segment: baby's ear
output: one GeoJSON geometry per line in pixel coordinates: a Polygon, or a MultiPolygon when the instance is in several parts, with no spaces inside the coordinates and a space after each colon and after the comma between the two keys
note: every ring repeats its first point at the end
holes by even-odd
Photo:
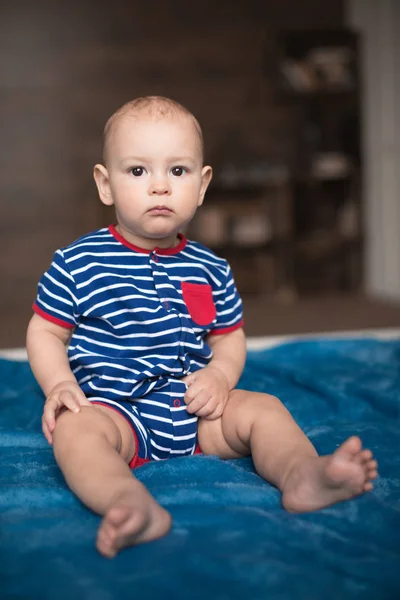
{"type": "Polygon", "coordinates": [[[110,206],[114,204],[111,192],[109,181],[108,171],[104,166],[100,164],[95,164],[93,174],[95,180],[100,198],[103,204],[110,206]]]}
{"type": "Polygon", "coordinates": [[[198,206],[200,206],[203,202],[205,193],[209,184],[211,181],[213,173],[212,167],[210,166],[205,166],[202,168],[201,179],[202,179],[200,191],[199,196],[199,202],[198,206]]]}

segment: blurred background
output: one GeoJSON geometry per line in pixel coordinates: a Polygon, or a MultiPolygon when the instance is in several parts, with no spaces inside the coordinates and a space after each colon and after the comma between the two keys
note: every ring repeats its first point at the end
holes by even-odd
{"type": "Polygon", "coordinates": [[[92,176],[93,165],[101,160],[102,131],[107,118],[122,104],[137,96],[157,94],[172,97],[187,106],[203,125],[207,162],[213,166],[215,176],[204,203],[187,233],[230,260],[245,304],[246,334],[254,336],[400,326],[400,3],[390,0],[204,0],[200,3],[177,0],[130,0],[63,2],[43,0],[0,1],[0,101],[2,118],[0,156],[1,248],[0,347],[22,347],[38,280],[49,264],[54,250],[87,232],[115,221],[112,210],[101,206],[92,176]]]}

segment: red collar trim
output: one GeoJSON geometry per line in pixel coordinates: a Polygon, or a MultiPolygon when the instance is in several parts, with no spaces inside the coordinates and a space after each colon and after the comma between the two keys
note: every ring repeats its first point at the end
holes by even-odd
{"type": "Polygon", "coordinates": [[[178,237],[180,241],[178,245],[172,248],[160,248],[156,247],[152,250],[146,249],[141,248],[132,244],[127,240],[120,234],[118,232],[112,223],[108,228],[109,231],[113,236],[116,239],[125,246],[134,251],[140,253],[149,254],[154,251],[159,255],[173,255],[178,253],[185,248],[187,242],[187,238],[182,234],[178,232],[178,237]]]}

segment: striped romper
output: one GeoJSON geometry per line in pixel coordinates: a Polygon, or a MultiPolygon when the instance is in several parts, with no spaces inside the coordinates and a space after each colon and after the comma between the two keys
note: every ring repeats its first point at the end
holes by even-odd
{"type": "Polygon", "coordinates": [[[117,411],[127,419],[135,437],[137,453],[130,466],[138,466],[144,462],[194,454],[197,447],[197,416],[187,413],[184,398],[187,387],[181,378],[206,366],[212,358],[212,352],[206,341],[206,336],[228,333],[243,326],[242,304],[228,263],[200,244],[188,240],[181,234],[178,246],[167,249],[156,248],[150,251],[132,245],[111,226],[83,236],[69,246],[56,251],[50,268],[40,279],[37,297],[33,307],[40,316],[61,326],[74,329],[68,349],[70,366],[82,390],[90,401],[105,405],[117,411]]]}

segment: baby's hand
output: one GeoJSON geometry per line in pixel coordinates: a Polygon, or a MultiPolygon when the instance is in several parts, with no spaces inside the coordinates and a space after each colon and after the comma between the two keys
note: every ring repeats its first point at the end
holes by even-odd
{"type": "Polygon", "coordinates": [[[52,432],[54,431],[56,419],[63,410],[68,409],[74,412],[79,412],[81,406],[91,406],[91,403],[88,401],[77,383],[73,381],[63,381],[56,385],[52,390],[46,399],[42,419],[42,430],[49,444],[52,444],[52,432]]]}
{"type": "Polygon", "coordinates": [[[229,396],[229,384],[226,376],[220,369],[208,366],[182,379],[188,386],[184,399],[187,406],[187,412],[210,420],[214,420],[221,417],[229,396]]]}

